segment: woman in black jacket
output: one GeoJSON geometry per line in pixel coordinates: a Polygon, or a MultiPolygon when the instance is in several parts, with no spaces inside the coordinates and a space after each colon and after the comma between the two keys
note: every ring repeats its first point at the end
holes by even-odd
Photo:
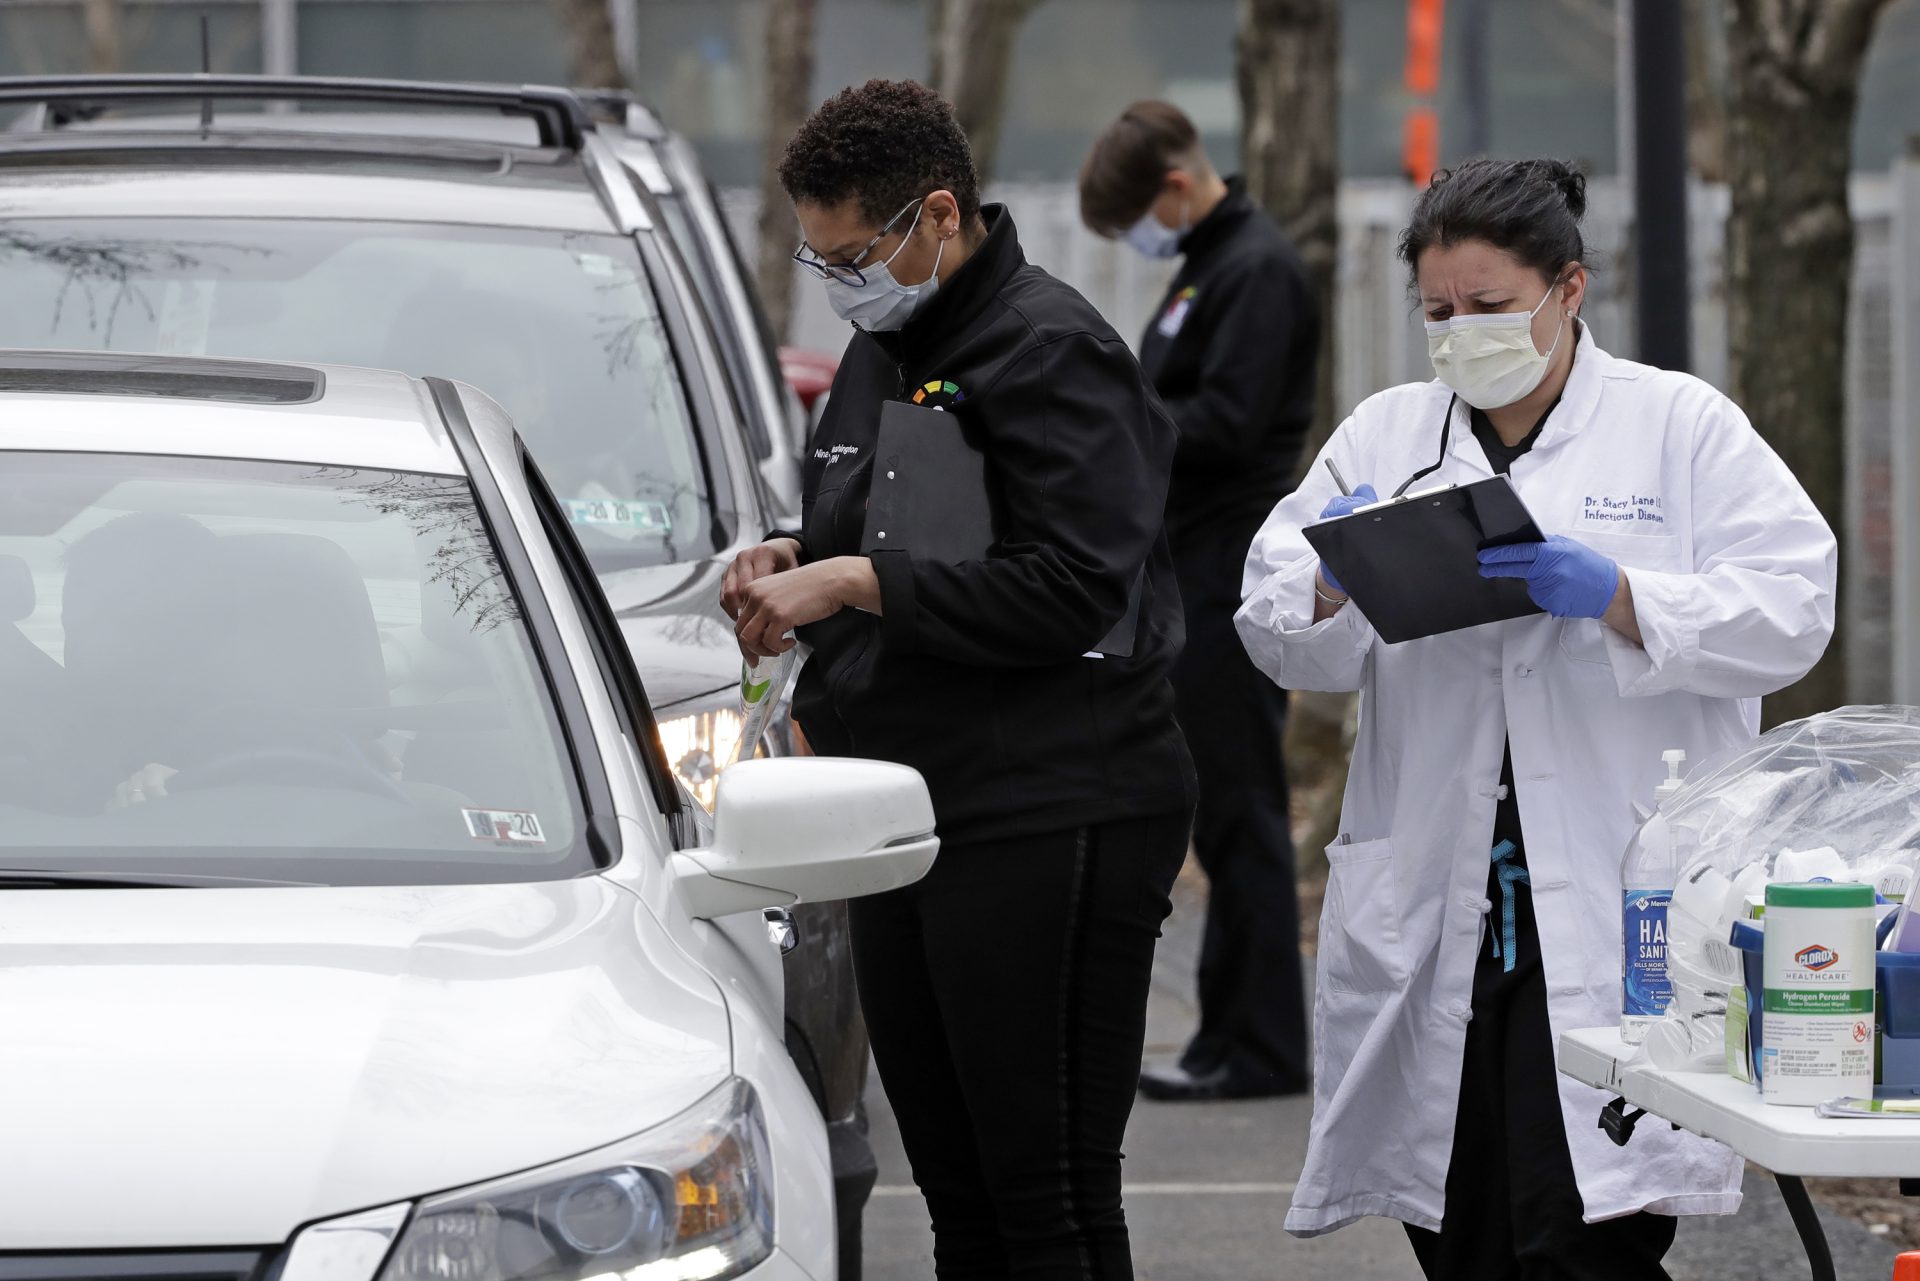
{"type": "Polygon", "coordinates": [[[723,590],[744,653],[768,657],[804,640],[813,647],[795,694],[795,715],[815,751],[901,762],[922,772],[933,796],[944,848],[922,884],[852,904],[854,959],[877,1064],[932,1220],[939,1277],[1131,1278],[1121,1195],[1120,1148],[1140,1065],[1152,951],[1187,844],[1194,785],[1167,678],[1184,634],[1162,523],[1176,431],[1123,342],[1078,293],[1025,261],[1007,210],[981,206],[967,141],[942,99],[914,83],[872,81],[826,101],[791,140],[780,172],[805,238],[795,257],[823,282],[838,313],[856,325],[806,464],[802,529],[776,535],[735,558],[723,590]],[[982,445],[998,521],[988,556],[954,565],[897,549],[861,554],[881,406],[892,399],[943,408],[982,445]],[[1138,605],[1132,643],[1094,652],[1138,605]]]}

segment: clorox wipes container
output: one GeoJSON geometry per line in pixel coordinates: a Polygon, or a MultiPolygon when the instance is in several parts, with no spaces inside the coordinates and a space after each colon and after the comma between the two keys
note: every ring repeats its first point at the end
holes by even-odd
{"type": "Polygon", "coordinates": [[[1875,980],[1874,891],[1870,885],[1839,883],[1779,883],[1767,885],[1763,963],[1762,1093],[1766,1103],[1810,1107],[1840,1096],[1871,1097],[1874,1081],[1875,980]]]}

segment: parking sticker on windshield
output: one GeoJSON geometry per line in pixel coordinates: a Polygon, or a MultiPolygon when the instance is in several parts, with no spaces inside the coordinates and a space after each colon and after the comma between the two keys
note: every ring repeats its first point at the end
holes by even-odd
{"type": "Polygon", "coordinates": [[[536,814],[524,811],[462,809],[472,839],[504,844],[519,843],[546,844],[546,837],[536,814]]]}
{"type": "Polygon", "coordinates": [[[205,355],[214,307],[215,283],[210,280],[171,280],[165,285],[152,349],[164,354],[205,355]]]}
{"type": "Polygon", "coordinates": [[[575,525],[598,528],[611,533],[629,535],[670,533],[672,525],[670,512],[664,504],[654,502],[591,498],[570,499],[566,504],[570,522],[575,525]]]}

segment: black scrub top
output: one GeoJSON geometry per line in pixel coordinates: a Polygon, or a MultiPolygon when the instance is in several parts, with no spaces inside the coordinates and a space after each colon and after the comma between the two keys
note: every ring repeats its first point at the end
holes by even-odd
{"type": "MultiPolygon", "coordinates": [[[[1524,438],[1512,446],[1503,442],[1487,415],[1478,408],[1469,410],[1472,430],[1496,474],[1507,475],[1514,461],[1529,452],[1538,439],[1547,420],[1560,401],[1557,397],[1524,438]]],[[[1511,841],[1516,851],[1509,861],[1525,866],[1525,848],[1519,816],[1510,739],[1504,754],[1501,779],[1502,795],[1497,806],[1493,842],[1496,847],[1502,840],[1511,841]]]]}

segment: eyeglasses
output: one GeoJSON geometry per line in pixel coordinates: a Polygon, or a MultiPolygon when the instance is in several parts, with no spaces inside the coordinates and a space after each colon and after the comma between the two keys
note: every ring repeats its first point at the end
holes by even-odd
{"type": "Polygon", "coordinates": [[[901,219],[923,201],[925,196],[912,200],[889,220],[876,236],[865,245],[862,250],[846,263],[828,263],[815,254],[803,240],[792,256],[793,260],[821,280],[836,280],[857,288],[865,286],[866,280],[864,273],[855,265],[870,256],[875,246],[891,232],[901,219]]]}

